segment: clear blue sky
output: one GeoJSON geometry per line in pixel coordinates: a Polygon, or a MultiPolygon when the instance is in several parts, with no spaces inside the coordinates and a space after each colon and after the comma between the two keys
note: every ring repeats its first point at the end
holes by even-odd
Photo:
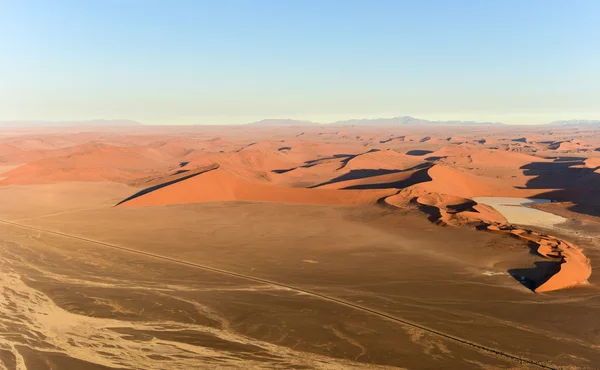
{"type": "Polygon", "coordinates": [[[178,124],[243,123],[264,118],[296,118],[320,121],[404,115],[435,119],[466,119],[523,123],[543,123],[554,119],[577,118],[600,119],[600,1],[476,0],[472,1],[232,0],[190,1],[114,0],[0,0],[0,120],[65,120],[103,118],[127,118],[155,124],[178,124]]]}

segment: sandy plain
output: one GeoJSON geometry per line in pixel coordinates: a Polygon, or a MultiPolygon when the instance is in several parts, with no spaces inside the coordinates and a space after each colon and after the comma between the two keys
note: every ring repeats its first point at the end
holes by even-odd
{"type": "Polygon", "coordinates": [[[595,369],[600,362],[599,281],[592,269],[600,257],[599,192],[600,131],[588,128],[508,127],[483,128],[439,127],[241,127],[44,128],[3,131],[0,137],[0,253],[2,273],[0,311],[0,363],[6,369],[207,368],[389,368],[426,369],[567,368],[595,369]],[[534,207],[569,219],[559,227],[548,229],[508,224],[501,214],[470,199],[477,196],[538,197],[555,201],[534,207]]]}

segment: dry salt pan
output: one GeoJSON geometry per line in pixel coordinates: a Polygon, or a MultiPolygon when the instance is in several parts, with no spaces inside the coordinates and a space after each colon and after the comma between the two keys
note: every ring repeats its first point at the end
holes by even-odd
{"type": "Polygon", "coordinates": [[[563,217],[558,216],[551,213],[527,207],[527,205],[548,203],[552,201],[544,199],[526,198],[494,197],[472,197],[475,202],[489,206],[493,208],[500,213],[512,224],[536,226],[550,228],[568,220],[563,217]]]}

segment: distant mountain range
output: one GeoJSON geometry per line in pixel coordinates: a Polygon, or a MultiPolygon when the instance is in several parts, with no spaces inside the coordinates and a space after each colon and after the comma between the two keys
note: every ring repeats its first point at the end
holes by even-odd
{"type": "MultiPolygon", "coordinates": [[[[354,119],[327,123],[324,125],[341,126],[387,126],[410,125],[453,125],[457,126],[474,125],[498,126],[504,124],[497,122],[485,122],[463,121],[433,121],[406,116],[401,117],[370,119],[354,119]]],[[[266,119],[264,120],[255,122],[248,124],[255,126],[306,126],[319,125],[319,123],[308,121],[288,119],[266,119]]]]}
{"type": "Polygon", "coordinates": [[[600,120],[562,120],[560,121],[555,121],[548,124],[548,125],[557,126],[600,126],[600,120]]]}
{"type": "MultiPolygon", "coordinates": [[[[503,126],[503,123],[495,122],[458,121],[454,120],[446,121],[434,121],[406,116],[401,117],[368,119],[354,119],[339,121],[328,123],[319,123],[306,120],[284,119],[266,119],[259,121],[248,123],[249,126],[269,126],[274,127],[281,126],[315,126],[319,125],[338,126],[399,126],[404,125],[417,126],[503,126]]],[[[83,121],[0,121],[0,127],[51,127],[68,126],[72,127],[79,126],[140,126],[144,124],[131,120],[85,120],[83,121]]],[[[600,126],[600,120],[561,120],[541,125],[545,126],[574,127],[576,126],[587,127],[596,127],[600,126]]]]}
{"type": "Polygon", "coordinates": [[[495,126],[504,124],[497,122],[485,122],[463,121],[434,121],[416,118],[409,116],[403,116],[401,117],[370,119],[356,119],[334,122],[330,125],[335,125],[346,126],[350,125],[365,126],[385,126],[408,125],[480,125],[484,125],[488,126],[493,125],[495,126]]]}
{"type": "Polygon", "coordinates": [[[265,119],[263,120],[250,123],[246,125],[257,126],[304,126],[317,125],[317,123],[309,121],[289,119],[265,119]]]}
{"type": "Polygon", "coordinates": [[[46,127],[79,126],[138,126],[143,124],[132,120],[88,120],[86,121],[0,121],[0,127],[46,127]]]}

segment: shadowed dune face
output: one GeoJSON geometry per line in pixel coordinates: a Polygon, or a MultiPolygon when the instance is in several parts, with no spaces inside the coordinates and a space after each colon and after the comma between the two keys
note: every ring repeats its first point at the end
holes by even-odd
{"type": "Polygon", "coordinates": [[[406,152],[407,155],[416,156],[421,156],[432,153],[432,151],[426,150],[408,150],[410,151],[406,152]]]}
{"type": "Polygon", "coordinates": [[[180,170],[175,172],[169,176],[155,178],[142,182],[146,186],[151,185],[150,187],[146,188],[119,202],[116,206],[152,192],[191,178],[219,168],[218,164],[215,165],[198,168],[192,171],[188,170],[182,171],[180,170]]]}
{"type": "Polygon", "coordinates": [[[573,203],[569,210],[577,213],[590,215],[600,217],[600,204],[599,200],[600,178],[600,174],[595,166],[597,159],[586,160],[583,158],[577,160],[565,161],[555,161],[551,163],[545,163],[541,165],[537,162],[523,167],[525,174],[532,177],[526,184],[527,188],[542,189],[552,189],[541,193],[538,197],[560,201],[568,201],[573,203]],[[587,163],[591,167],[584,167],[587,163]]]}
{"type": "Polygon", "coordinates": [[[220,168],[216,168],[185,178],[180,181],[172,182],[145,190],[143,194],[136,195],[119,204],[126,207],[192,203],[203,202],[234,201],[246,201],[315,204],[346,204],[350,205],[367,204],[374,204],[377,200],[392,194],[395,191],[383,190],[345,191],[330,189],[316,189],[286,188],[247,182],[220,168]]]}
{"type": "Polygon", "coordinates": [[[0,133],[0,248],[5,292],[0,312],[9,324],[0,335],[14,335],[15,340],[0,342],[0,364],[15,369],[22,357],[29,368],[192,368],[199,363],[236,368],[326,368],[399,367],[510,368],[514,360],[413,326],[399,330],[379,314],[390,314],[476,344],[548,364],[585,366],[598,361],[596,330],[585,317],[597,306],[597,277],[591,273],[600,252],[600,151],[600,131],[536,128],[344,127],[148,127],[30,132],[0,133]],[[515,224],[500,209],[480,202],[477,197],[543,198],[558,202],[531,206],[563,216],[567,221],[555,226],[515,224]],[[189,263],[235,272],[227,278],[193,266],[189,263]],[[523,312],[540,303],[545,305],[538,318],[524,318],[523,312]],[[144,254],[130,254],[110,246],[122,246],[144,254]],[[338,305],[336,298],[360,307],[338,305]],[[271,282],[301,287],[296,291],[271,282]],[[153,253],[166,259],[150,262],[153,253]],[[500,330],[506,336],[490,336],[500,330]]]}

